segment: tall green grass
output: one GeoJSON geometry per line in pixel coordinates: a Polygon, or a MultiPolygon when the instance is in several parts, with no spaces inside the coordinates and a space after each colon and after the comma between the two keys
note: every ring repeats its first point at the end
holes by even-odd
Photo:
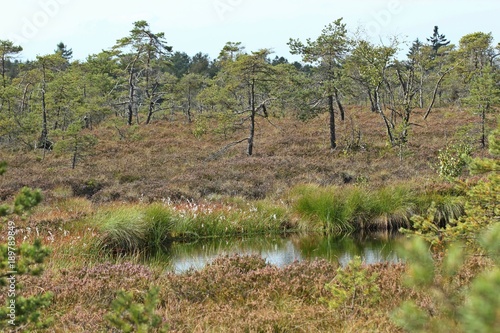
{"type": "Polygon", "coordinates": [[[120,207],[107,212],[97,217],[98,226],[101,236],[99,239],[99,244],[103,249],[118,253],[129,252],[134,252],[144,247],[146,243],[148,226],[143,211],[134,206],[129,207],[120,207]]]}
{"type": "Polygon", "coordinates": [[[288,232],[293,226],[288,216],[286,208],[262,201],[249,203],[244,208],[229,206],[216,207],[215,209],[201,209],[195,205],[187,206],[179,209],[163,204],[119,206],[113,206],[106,211],[96,215],[94,223],[100,235],[97,242],[98,248],[116,253],[135,253],[139,252],[150,253],[156,252],[161,250],[173,240],[188,240],[213,237],[225,237],[229,236],[288,232]]]}
{"type": "Polygon", "coordinates": [[[240,206],[225,206],[209,211],[190,211],[183,213],[175,212],[177,219],[172,231],[175,238],[185,239],[200,238],[221,237],[270,233],[288,232],[293,226],[290,221],[286,208],[263,201],[249,202],[240,206]]]}
{"type": "Polygon", "coordinates": [[[438,208],[435,219],[437,223],[447,223],[463,214],[463,200],[459,198],[434,194],[430,195],[419,193],[404,185],[383,187],[375,190],[355,186],[343,187],[321,187],[314,185],[301,185],[292,190],[293,210],[302,218],[308,220],[310,229],[321,230],[327,233],[333,233],[352,232],[356,230],[397,230],[402,227],[411,228],[411,216],[425,212],[434,201],[438,208]]]}
{"type": "Polygon", "coordinates": [[[105,212],[97,215],[95,222],[101,235],[98,241],[100,248],[113,252],[118,253],[154,252],[162,249],[170,237],[171,232],[175,223],[171,213],[167,208],[160,205],[145,206],[130,205],[132,206],[119,206],[105,212]]]}
{"type": "Polygon", "coordinates": [[[458,196],[446,194],[427,193],[419,196],[418,206],[426,210],[424,211],[420,211],[419,214],[425,214],[433,202],[436,209],[434,217],[434,222],[440,226],[440,227],[444,227],[452,221],[457,219],[466,213],[464,209],[466,201],[464,196],[458,196]]]}
{"type": "Polygon", "coordinates": [[[171,234],[175,227],[177,220],[170,209],[160,204],[154,204],[146,207],[144,210],[144,219],[147,224],[146,243],[148,248],[153,251],[162,249],[171,237],[171,234]]]}

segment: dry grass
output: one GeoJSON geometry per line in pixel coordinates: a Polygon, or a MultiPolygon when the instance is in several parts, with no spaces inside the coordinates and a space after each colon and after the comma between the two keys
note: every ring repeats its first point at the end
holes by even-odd
{"type": "MultiPolygon", "coordinates": [[[[40,278],[30,278],[25,281],[28,293],[51,290],[55,293],[54,303],[45,315],[54,315],[57,325],[50,331],[61,332],[113,332],[104,319],[104,315],[109,309],[112,301],[121,289],[133,291],[138,302],[151,285],[160,286],[160,304],[158,310],[173,332],[401,332],[390,320],[390,314],[402,301],[413,299],[428,312],[436,311],[435,305],[429,296],[406,287],[402,281],[405,270],[405,264],[378,264],[365,267],[369,274],[376,272],[378,276],[376,282],[380,290],[380,302],[374,307],[363,306],[363,301],[356,302],[352,309],[332,310],[322,299],[332,297],[324,286],[335,278],[337,266],[326,261],[298,262],[283,268],[272,267],[259,257],[246,257],[234,256],[219,258],[201,271],[192,271],[179,275],[164,272],[129,262],[96,264],[90,267],[62,269],[58,271],[48,271],[40,278]]],[[[479,257],[473,257],[462,269],[458,288],[466,285],[479,269],[484,268],[487,263],[479,257]]]]}
{"type": "Polygon", "coordinates": [[[408,290],[397,286],[399,278],[403,271],[403,265],[388,265],[375,267],[386,277],[380,280],[381,287],[387,295],[391,294],[392,301],[380,305],[379,309],[367,312],[357,308],[347,315],[330,310],[320,299],[329,293],[323,286],[335,277],[337,267],[325,261],[296,263],[281,269],[269,265],[257,257],[236,257],[220,258],[202,271],[188,273],[181,275],[157,273],[144,266],[130,263],[110,264],[99,264],[89,268],[77,268],[45,273],[42,278],[29,280],[29,292],[40,290],[52,290],[55,295],[54,305],[46,313],[56,317],[56,331],[90,332],[111,331],[103,317],[119,290],[132,290],[138,298],[152,285],[160,286],[160,311],[173,332],[316,332],[355,330],[359,332],[368,332],[376,330],[397,332],[396,328],[390,323],[388,315],[393,303],[408,294],[408,290]]]}
{"type": "Polygon", "coordinates": [[[239,196],[249,199],[261,199],[267,197],[279,197],[295,184],[341,185],[347,183],[362,182],[374,187],[401,182],[412,183],[424,188],[437,186],[436,175],[430,165],[436,162],[437,151],[445,146],[460,127],[476,121],[474,116],[464,110],[437,109],[426,122],[420,119],[421,111],[414,116],[419,126],[413,128],[408,147],[404,151],[404,159],[400,162],[398,150],[387,147],[383,125],[377,115],[356,107],[349,110],[355,125],[361,129],[361,147],[354,151],[347,150],[351,137],[351,122],[340,123],[338,128],[339,148],[332,152],[328,149],[328,135],[327,118],[323,116],[304,123],[294,119],[285,118],[273,120],[274,126],[263,120],[258,123],[256,137],[256,154],[251,157],[246,156],[244,143],[231,148],[223,155],[215,159],[208,158],[228,143],[246,136],[246,130],[242,129],[226,139],[219,135],[209,134],[198,140],[192,133],[194,125],[178,121],[160,121],[147,126],[141,126],[128,129],[123,139],[115,127],[103,125],[95,128],[93,134],[100,140],[93,155],[80,163],[75,170],[71,170],[69,157],[50,152],[41,161],[41,151],[31,152],[10,152],[4,149],[0,152],[0,159],[6,159],[10,166],[8,175],[2,179],[0,198],[11,196],[24,185],[44,189],[47,199],[56,199],[62,195],[72,194],[91,197],[94,202],[118,201],[154,201],[166,198],[174,200],[187,198],[194,199],[228,196],[239,196]]]}
{"type": "MultiPolygon", "coordinates": [[[[382,301],[376,309],[357,308],[341,313],[329,309],[320,299],[328,295],[324,285],[335,277],[337,266],[324,261],[300,262],[281,269],[267,265],[262,259],[234,257],[219,259],[201,271],[178,275],[163,273],[162,268],[127,262],[124,258],[104,257],[90,245],[100,236],[98,228],[87,223],[96,212],[133,202],[145,203],[161,201],[171,204],[171,209],[177,213],[191,209],[194,203],[226,214],[229,208],[242,210],[245,205],[266,205],[249,199],[284,200],[285,207],[291,191],[297,184],[311,184],[324,188],[331,185],[341,187],[347,184],[358,184],[370,190],[405,184],[420,193],[450,193],[451,187],[439,181],[431,165],[436,162],[437,152],[451,140],[460,127],[476,121],[475,116],[463,110],[436,109],[425,123],[421,118],[422,112],[418,112],[414,119],[421,125],[413,128],[412,135],[401,160],[397,150],[387,147],[383,125],[377,115],[356,107],[348,111],[362,135],[359,149],[348,150],[351,130],[349,121],[339,125],[339,148],[333,152],[328,149],[328,129],[326,115],[305,123],[287,118],[273,120],[274,126],[261,119],[257,128],[255,157],[246,156],[244,146],[235,146],[218,158],[208,158],[229,142],[243,138],[247,132],[242,130],[227,138],[211,134],[197,140],[192,133],[193,126],[180,121],[164,121],[123,130],[123,138],[113,126],[101,125],[92,132],[100,140],[93,155],[71,170],[69,157],[50,152],[41,160],[41,151],[29,152],[0,150],[0,160],[6,160],[10,166],[6,175],[1,178],[0,199],[9,199],[23,186],[42,188],[45,196],[44,205],[37,208],[29,219],[16,221],[21,238],[32,239],[40,236],[53,250],[42,278],[28,278],[23,281],[27,295],[51,290],[55,295],[55,301],[45,314],[54,316],[57,324],[51,331],[60,332],[112,332],[103,318],[120,289],[134,291],[138,299],[152,285],[160,286],[161,303],[159,311],[175,332],[399,332],[389,319],[389,312],[405,299],[415,299],[429,312],[434,311],[432,301],[429,297],[404,287],[401,280],[405,268],[403,264],[382,264],[371,266],[368,270],[377,272],[382,301]]],[[[484,263],[477,257],[461,271],[460,277],[466,284],[484,263]]],[[[454,213],[456,206],[450,205],[445,209],[454,213]]]]}

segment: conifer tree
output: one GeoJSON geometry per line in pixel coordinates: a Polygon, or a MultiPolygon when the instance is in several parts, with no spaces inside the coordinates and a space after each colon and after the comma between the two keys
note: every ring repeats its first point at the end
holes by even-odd
{"type": "Polygon", "coordinates": [[[315,40],[307,39],[305,44],[298,40],[290,39],[289,44],[291,53],[301,55],[304,62],[313,64],[317,64],[318,76],[318,80],[321,84],[324,95],[327,100],[328,110],[330,117],[329,123],[330,135],[330,148],[334,150],[337,146],[335,116],[335,108],[334,103],[336,102],[342,121],[344,118],[344,110],[340,98],[341,94],[340,87],[342,68],[342,63],[350,47],[350,42],[347,35],[346,24],[342,23],[342,17],[327,26],[322,30],[322,34],[315,40]]]}
{"type": "MultiPolygon", "coordinates": [[[[42,317],[40,311],[50,305],[52,301],[53,294],[48,292],[38,295],[27,297],[22,295],[23,288],[20,277],[24,275],[31,276],[39,276],[43,271],[43,262],[50,253],[49,249],[43,245],[38,238],[32,245],[26,242],[19,244],[16,239],[17,233],[13,216],[16,215],[22,219],[36,206],[42,201],[41,191],[23,188],[14,200],[13,205],[0,205],[0,220],[2,224],[2,229],[8,237],[6,244],[0,244],[0,285],[6,293],[6,304],[0,308],[0,328],[1,332],[11,331],[32,332],[36,329],[46,328],[54,322],[52,317],[42,317]]],[[[6,162],[0,162],[0,175],[6,172],[6,162]]]]}
{"type": "Polygon", "coordinates": [[[439,48],[446,46],[450,44],[450,41],[447,40],[445,35],[439,33],[439,27],[435,25],[433,35],[427,39],[431,44],[434,51],[434,55],[437,55],[439,48]]]}

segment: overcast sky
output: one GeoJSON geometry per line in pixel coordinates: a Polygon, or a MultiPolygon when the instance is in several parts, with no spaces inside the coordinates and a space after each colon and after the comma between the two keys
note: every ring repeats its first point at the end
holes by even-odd
{"type": "Polygon", "coordinates": [[[0,0],[3,8],[0,23],[0,39],[8,39],[23,47],[22,59],[33,59],[37,55],[52,53],[60,41],[72,48],[75,59],[85,59],[88,55],[98,53],[113,46],[117,39],[127,36],[135,21],[142,20],[149,22],[153,32],[164,32],[168,43],[177,51],[182,51],[192,55],[200,51],[214,58],[227,41],[241,42],[249,52],[264,48],[272,48],[276,54],[291,59],[286,44],[290,38],[316,38],[326,24],[342,17],[352,33],[360,26],[374,42],[389,36],[397,35],[404,40],[412,41],[418,38],[424,40],[432,34],[433,28],[436,24],[451,42],[456,44],[463,35],[474,32],[492,32],[496,42],[500,41],[500,1],[496,0],[423,0],[216,0],[193,0],[189,1],[157,0],[115,1],[93,0],[0,0]]]}

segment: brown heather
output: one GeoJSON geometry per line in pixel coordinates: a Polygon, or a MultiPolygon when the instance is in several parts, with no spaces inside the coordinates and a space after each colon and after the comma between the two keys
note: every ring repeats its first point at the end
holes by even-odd
{"type": "MultiPolygon", "coordinates": [[[[356,305],[342,310],[329,309],[323,299],[331,297],[324,285],[335,279],[337,266],[324,260],[297,262],[282,268],[271,266],[258,256],[231,256],[219,258],[200,271],[191,271],[181,274],[175,274],[129,262],[97,264],[89,267],[46,271],[41,278],[30,278],[23,281],[27,294],[51,291],[55,294],[54,303],[44,314],[55,316],[55,326],[49,332],[113,332],[103,317],[110,309],[112,301],[120,290],[132,291],[139,303],[150,286],[158,286],[160,290],[160,304],[158,310],[173,332],[401,332],[390,321],[390,314],[402,301],[413,299],[426,311],[433,313],[438,311],[430,296],[407,287],[403,284],[404,264],[384,263],[366,266],[369,274],[376,272],[378,276],[376,282],[380,290],[380,302],[374,307],[356,305]]],[[[472,257],[464,266],[454,286],[458,288],[464,286],[478,271],[478,267],[485,267],[489,264],[481,257],[472,257]]]]}
{"type": "MultiPolygon", "coordinates": [[[[255,157],[246,157],[244,146],[235,146],[218,158],[209,158],[223,146],[246,135],[243,130],[225,139],[213,133],[197,140],[192,133],[193,125],[179,121],[162,121],[130,129],[122,139],[114,126],[101,125],[92,132],[100,140],[93,155],[71,170],[69,157],[50,152],[42,161],[40,151],[28,152],[0,149],[0,159],[9,162],[9,171],[1,180],[0,199],[9,199],[23,186],[42,188],[45,200],[29,219],[16,221],[20,237],[31,240],[38,236],[53,250],[42,277],[23,279],[26,295],[51,291],[55,294],[53,304],[43,315],[54,316],[55,324],[48,332],[113,332],[104,318],[119,290],[132,291],[139,303],[150,286],[160,286],[159,311],[174,332],[400,332],[389,320],[390,312],[404,300],[413,299],[431,314],[436,310],[431,298],[405,286],[401,280],[406,267],[402,264],[380,264],[367,267],[369,271],[378,273],[377,283],[381,293],[381,302],[375,308],[355,307],[346,311],[331,311],[322,299],[330,296],[324,286],[336,276],[336,265],[325,261],[300,262],[283,268],[272,267],[257,257],[221,257],[204,269],[177,275],[165,272],[159,267],[141,264],[140,260],[104,256],[90,246],[99,235],[96,227],[86,221],[101,209],[131,202],[172,201],[172,209],[182,210],[187,201],[225,212],[230,206],[240,207],[252,199],[274,200],[289,204],[290,189],[299,184],[312,184],[321,186],[359,183],[371,189],[403,183],[423,193],[450,193],[451,187],[438,180],[430,165],[436,162],[437,154],[463,125],[471,124],[477,118],[466,111],[457,109],[437,109],[426,122],[415,117],[421,126],[413,127],[409,143],[401,161],[397,150],[387,147],[383,127],[377,115],[353,106],[348,113],[362,133],[361,148],[347,151],[351,134],[350,121],[339,125],[339,148],[332,152],[328,149],[328,128],[325,116],[304,123],[287,118],[273,120],[274,126],[261,119],[257,128],[255,157]]],[[[466,285],[486,263],[481,257],[473,257],[460,273],[455,286],[466,285]]],[[[5,294],[1,293],[0,303],[5,303],[5,294]]]]}
{"type": "Polygon", "coordinates": [[[408,147],[403,152],[405,157],[400,162],[399,151],[387,147],[383,125],[377,115],[357,107],[350,107],[349,114],[355,126],[361,130],[361,147],[353,151],[347,149],[351,142],[351,121],[340,122],[338,140],[339,148],[331,153],[328,147],[327,117],[323,116],[304,123],[290,118],[273,119],[274,126],[261,119],[257,127],[255,156],[246,157],[244,144],[230,148],[226,153],[216,158],[210,158],[228,143],[246,137],[246,130],[238,131],[225,139],[220,135],[210,133],[198,140],[192,133],[194,124],[187,124],[180,120],[169,121],[161,120],[149,125],[130,128],[123,139],[114,126],[101,125],[92,132],[100,140],[93,154],[71,170],[69,157],[51,152],[41,161],[41,151],[28,152],[0,150],[0,160],[6,160],[10,166],[8,176],[2,179],[0,198],[6,198],[16,193],[23,185],[42,189],[47,200],[57,199],[66,194],[92,198],[93,202],[119,201],[195,199],[225,196],[238,196],[250,199],[258,199],[283,195],[296,184],[340,185],[352,182],[366,182],[368,186],[375,188],[381,185],[403,182],[425,189],[442,186],[436,180],[436,172],[429,166],[437,161],[437,152],[453,138],[460,127],[473,123],[476,117],[467,111],[458,109],[437,109],[427,121],[418,120],[423,111],[417,112],[415,118],[419,126],[413,126],[408,147]]]}
{"type": "Polygon", "coordinates": [[[390,323],[388,314],[395,304],[408,295],[409,291],[401,287],[400,277],[404,270],[402,265],[378,265],[371,268],[379,272],[381,277],[378,282],[385,298],[378,309],[353,309],[346,314],[330,310],[321,299],[329,296],[324,286],[336,276],[336,266],[326,261],[298,262],[283,268],[267,265],[263,259],[253,256],[247,257],[234,256],[219,258],[201,271],[193,271],[178,275],[170,273],[154,273],[144,266],[130,263],[112,264],[108,263],[95,265],[91,268],[46,272],[42,278],[27,280],[28,292],[34,293],[43,290],[52,290],[55,295],[54,303],[47,313],[56,316],[56,324],[53,330],[57,332],[102,332],[111,331],[102,317],[119,290],[133,291],[139,302],[143,293],[152,285],[160,286],[160,312],[168,323],[172,332],[330,332],[354,330],[360,332],[396,332],[396,328],[390,323]]]}

